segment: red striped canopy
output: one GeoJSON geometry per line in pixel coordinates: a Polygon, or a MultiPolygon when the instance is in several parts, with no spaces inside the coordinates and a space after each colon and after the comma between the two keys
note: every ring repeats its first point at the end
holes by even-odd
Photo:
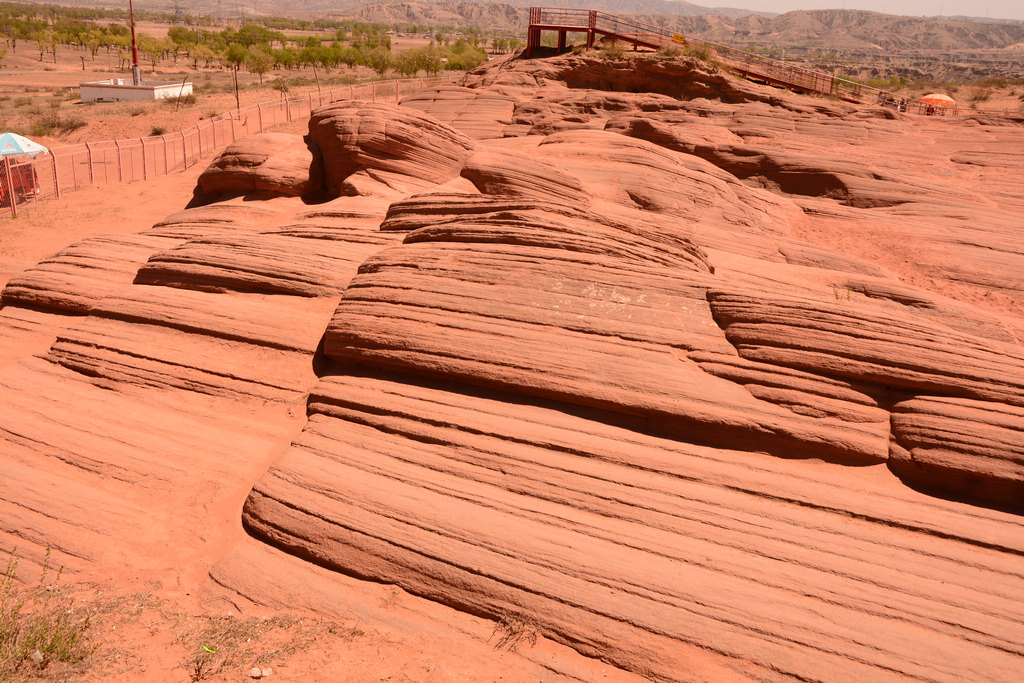
{"type": "Polygon", "coordinates": [[[923,96],[920,101],[924,103],[942,106],[955,106],[956,102],[952,98],[947,95],[938,93],[934,93],[923,96]]]}

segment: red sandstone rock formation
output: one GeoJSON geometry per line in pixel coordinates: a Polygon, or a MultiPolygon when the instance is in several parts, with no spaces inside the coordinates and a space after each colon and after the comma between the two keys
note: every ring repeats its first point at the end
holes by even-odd
{"type": "MultiPolygon", "coordinates": [[[[1021,165],[999,152],[1024,143],[1024,130],[874,113],[741,83],[684,60],[648,63],[625,81],[607,63],[569,56],[544,62],[514,62],[469,76],[464,85],[410,98],[401,106],[335,102],[313,113],[307,151],[282,163],[254,152],[267,138],[226,150],[199,181],[203,192],[269,192],[263,202],[230,200],[181,212],[134,237],[87,239],[10,280],[0,310],[0,463],[0,541],[53,545],[72,570],[91,577],[118,563],[204,587],[207,595],[278,608],[296,604],[328,614],[352,614],[331,592],[353,589],[349,577],[393,584],[412,594],[491,620],[516,615],[549,640],[632,673],[661,680],[737,678],[892,678],[1014,680],[1024,674],[1024,347],[1021,165]],[[197,566],[185,572],[159,552],[170,538],[187,549],[197,566]],[[311,206],[298,199],[314,186],[319,158],[332,200],[311,206]],[[195,525],[212,526],[213,545],[196,546],[195,525]],[[225,515],[201,524],[204,508],[225,515]],[[230,534],[240,519],[250,538],[230,534]]],[[[532,654],[554,673],[588,677],[570,655],[532,654]]]]}

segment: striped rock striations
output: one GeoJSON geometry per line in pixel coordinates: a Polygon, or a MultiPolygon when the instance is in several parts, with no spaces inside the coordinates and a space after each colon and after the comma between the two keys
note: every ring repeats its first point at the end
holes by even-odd
{"type": "MultiPolygon", "coordinates": [[[[485,68],[462,83],[392,104],[336,102],[313,112],[308,136],[273,141],[309,156],[247,158],[266,138],[224,152],[199,183],[204,192],[265,193],[187,209],[132,237],[87,239],[9,281],[0,311],[0,444],[11,478],[0,482],[0,540],[54,541],[81,573],[131,556],[127,546],[95,546],[123,516],[145,549],[169,535],[184,542],[201,511],[178,512],[190,486],[199,490],[198,506],[219,506],[249,534],[195,553],[207,594],[279,609],[297,603],[328,614],[352,614],[332,593],[354,579],[392,584],[415,596],[527,631],[547,645],[515,654],[557,675],[588,677],[571,651],[609,663],[612,676],[678,680],[737,678],[1015,680],[1024,672],[1024,321],[1015,294],[1024,288],[1024,252],[1012,215],[1024,209],[1020,165],[984,151],[1024,142],[1024,129],[992,126],[975,138],[948,122],[886,116],[865,107],[812,100],[732,80],[684,57],[618,81],[613,66],[574,56],[485,68]],[[47,501],[82,476],[94,522],[79,521],[73,500],[47,501]],[[672,92],[666,73],[705,77],[704,86],[672,92]],[[155,499],[157,532],[146,532],[138,512],[155,499]],[[894,140],[912,150],[893,159],[894,140]]],[[[140,571],[168,570],[163,560],[129,560],[140,571]]]]}

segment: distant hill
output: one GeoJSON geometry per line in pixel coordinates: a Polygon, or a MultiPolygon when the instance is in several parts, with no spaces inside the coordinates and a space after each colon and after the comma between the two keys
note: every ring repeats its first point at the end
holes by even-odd
{"type": "Polygon", "coordinates": [[[770,44],[782,46],[818,46],[848,50],[876,49],[889,52],[897,50],[955,50],[1004,48],[1024,41],[1024,23],[998,22],[993,23],[900,16],[854,10],[808,10],[791,12],[772,18],[750,15],[735,19],[708,15],[696,17],[670,17],[663,15],[650,15],[640,18],[647,22],[713,41],[735,44],[770,44]]]}
{"type": "MultiPolygon", "coordinates": [[[[632,16],[644,22],[716,42],[738,45],[813,46],[862,51],[936,50],[947,51],[1004,48],[1024,41],[1024,22],[990,22],[901,16],[854,10],[806,10],[771,16],[733,10],[712,10],[681,1],[663,0],[549,0],[544,6],[580,6],[632,16]],[[627,12],[645,8],[673,11],[627,12]]],[[[362,5],[348,10],[331,12],[331,15],[384,23],[403,23],[525,30],[528,20],[527,8],[534,0],[511,0],[507,2],[387,2],[362,5]]]]}
{"type": "Polygon", "coordinates": [[[501,3],[477,2],[428,2],[390,2],[367,4],[342,11],[332,12],[331,16],[355,19],[369,22],[393,24],[416,24],[432,26],[440,25],[525,31],[528,24],[528,7],[501,3]]]}
{"type": "Polygon", "coordinates": [[[681,16],[713,15],[731,17],[758,15],[770,17],[778,13],[760,12],[754,10],[722,7],[708,7],[690,3],[683,0],[552,0],[539,3],[535,0],[503,0],[509,4],[527,7],[537,5],[550,7],[586,8],[621,15],[659,14],[681,16]]]}
{"type": "MultiPolygon", "coordinates": [[[[528,7],[538,4],[536,0],[509,0],[505,2],[434,2],[430,0],[408,1],[400,0],[365,4],[335,11],[330,14],[374,22],[459,25],[486,28],[524,30],[528,22],[528,7]]],[[[668,17],[691,17],[710,14],[726,17],[754,15],[752,11],[727,8],[715,9],[699,6],[680,0],[565,0],[545,0],[542,6],[593,9],[621,15],[660,15],[668,17]]]]}
{"type": "MultiPolygon", "coordinates": [[[[278,0],[193,0],[185,11],[226,17],[236,21],[261,15],[345,18],[381,23],[462,26],[524,32],[528,23],[528,7],[534,4],[558,7],[580,7],[631,16],[641,21],[708,40],[740,47],[753,46],[820,48],[847,51],[885,51],[932,50],[945,52],[1011,48],[1024,46],[1024,21],[984,20],[976,17],[936,18],[902,16],[855,10],[828,9],[797,11],[776,15],[732,8],[710,8],[679,0],[543,0],[506,0],[499,2],[396,0],[365,4],[357,0],[305,0],[300,4],[278,0]]],[[[163,11],[182,6],[181,0],[151,0],[145,4],[148,11],[163,11]]],[[[96,6],[103,4],[102,0],[53,0],[54,4],[96,6]]]]}

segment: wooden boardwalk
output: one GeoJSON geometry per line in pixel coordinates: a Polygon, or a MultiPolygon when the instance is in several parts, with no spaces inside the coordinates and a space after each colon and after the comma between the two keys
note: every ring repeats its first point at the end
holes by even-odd
{"type": "Polygon", "coordinates": [[[586,46],[591,49],[598,36],[629,43],[636,47],[658,49],[671,45],[709,49],[715,59],[733,71],[748,77],[803,92],[834,96],[858,102],[869,98],[873,101],[893,94],[827,73],[804,68],[782,61],[705,41],[625,18],[594,10],[532,7],[530,11],[527,48],[527,56],[540,47],[541,31],[554,31],[558,33],[558,50],[565,50],[567,33],[586,33],[586,46]]]}

